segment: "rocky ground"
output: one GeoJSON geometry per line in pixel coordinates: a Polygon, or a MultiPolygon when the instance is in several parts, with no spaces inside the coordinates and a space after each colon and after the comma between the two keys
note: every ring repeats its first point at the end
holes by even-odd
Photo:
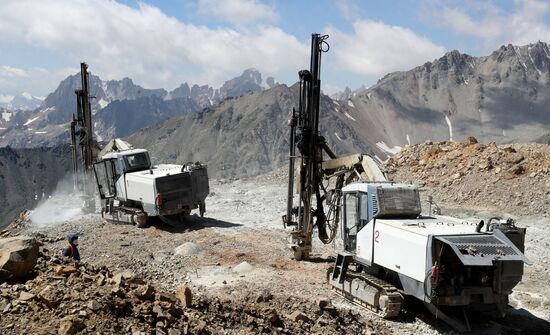
{"type": "MultiPolygon", "coordinates": [[[[29,234],[43,242],[40,259],[33,279],[0,285],[0,334],[39,333],[55,333],[73,327],[85,333],[157,333],[254,334],[259,333],[302,334],[429,334],[452,333],[450,328],[437,320],[413,300],[408,301],[401,316],[393,320],[385,320],[347,302],[333,292],[325,281],[327,268],[333,261],[332,247],[315,242],[311,262],[295,262],[286,248],[288,233],[280,223],[286,200],[286,178],[283,170],[248,179],[212,181],[206,217],[190,216],[185,224],[171,226],[159,221],[145,229],[102,222],[97,214],[83,215],[63,221],[31,220],[25,215],[11,225],[2,235],[29,234]],[[71,231],[81,232],[80,251],[83,261],[67,274],[60,270],[69,266],[57,257],[64,246],[65,235],[71,231]],[[48,285],[59,301],[53,307],[41,296],[48,285]],[[193,295],[189,305],[182,298],[182,287],[188,288],[193,295]],[[155,294],[146,294],[151,286],[155,294]]],[[[532,187],[531,181],[542,181],[547,165],[542,163],[550,150],[545,146],[513,146],[513,153],[508,148],[461,143],[433,143],[406,148],[386,165],[396,180],[422,182],[426,194],[432,194],[447,213],[467,217],[486,217],[499,208],[516,217],[520,225],[527,226],[526,254],[535,264],[525,268],[524,279],[511,297],[509,314],[505,320],[480,319],[474,323],[475,334],[513,334],[550,333],[548,249],[550,245],[550,234],[544,209],[537,212],[540,188],[532,187]],[[511,186],[499,182],[516,183],[523,202],[532,193],[530,212],[521,212],[522,206],[508,200],[511,186]],[[508,154],[520,154],[524,159],[514,163],[506,163],[508,154]],[[492,168],[480,168],[482,159],[477,156],[491,157],[492,168]],[[509,172],[513,164],[522,164],[524,173],[509,172]],[[493,190],[484,189],[495,177],[499,178],[493,190]],[[447,169],[437,168],[445,155],[447,169]],[[472,195],[468,197],[457,197],[456,192],[472,195]],[[466,187],[471,178],[479,181],[466,187]]],[[[59,209],[71,202],[69,198],[57,199],[59,209]]]]}
{"type": "Polygon", "coordinates": [[[541,144],[516,144],[497,146],[494,142],[486,145],[477,142],[476,138],[470,137],[464,142],[429,142],[404,148],[385,163],[392,180],[406,181],[425,186],[428,190],[425,194],[430,194],[439,201],[446,204],[470,209],[496,211],[518,215],[536,215],[546,217],[550,212],[550,146],[541,144]]]}

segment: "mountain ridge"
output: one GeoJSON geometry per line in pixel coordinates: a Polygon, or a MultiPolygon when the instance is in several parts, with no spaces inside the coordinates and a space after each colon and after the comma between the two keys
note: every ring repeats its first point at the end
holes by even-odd
{"type": "MultiPolygon", "coordinates": [[[[263,90],[266,86],[259,70],[247,69],[239,76],[225,82],[218,90],[206,85],[202,86],[183,84],[169,92],[164,89],[147,89],[135,84],[130,78],[104,81],[94,74],[90,75],[90,89],[92,112],[94,116],[94,134],[100,139],[105,138],[127,136],[130,132],[171,117],[195,112],[203,108],[217,104],[227,98],[241,95],[247,92],[263,90]],[[129,127],[125,122],[131,114],[133,126],[129,127]],[[154,107],[153,118],[146,109],[147,106],[154,107]],[[183,104],[175,107],[175,101],[183,104]],[[116,129],[117,125],[122,125],[121,130],[116,129]],[[135,102],[140,100],[144,105],[135,102]]],[[[52,146],[69,140],[68,125],[76,108],[75,89],[80,88],[80,74],[75,74],[64,79],[54,91],[47,96],[38,108],[34,110],[15,111],[3,110],[5,117],[0,117],[0,146],[26,147],[35,146],[52,146]]],[[[265,80],[275,86],[273,78],[269,77],[265,80]]]]}

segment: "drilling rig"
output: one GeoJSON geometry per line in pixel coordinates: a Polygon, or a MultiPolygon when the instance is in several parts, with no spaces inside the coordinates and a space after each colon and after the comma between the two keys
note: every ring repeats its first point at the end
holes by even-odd
{"type": "Polygon", "coordinates": [[[300,89],[298,110],[293,110],[290,119],[290,149],[287,211],[282,220],[285,226],[293,226],[290,247],[296,260],[307,259],[312,249],[312,238],[315,226],[322,242],[326,244],[334,241],[337,256],[334,264],[327,274],[327,280],[336,291],[346,298],[386,318],[396,317],[402,309],[405,295],[421,300],[432,313],[459,331],[471,330],[466,312],[488,312],[498,317],[504,317],[512,289],[521,281],[524,264],[530,264],[524,253],[525,228],[518,227],[512,219],[491,218],[485,226],[483,220],[477,223],[432,213],[422,214],[419,189],[413,185],[391,182],[384,171],[370,155],[358,154],[338,158],[328,147],[324,138],[319,132],[320,85],[321,54],[329,50],[326,35],[312,34],[310,70],[299,71],[300,89]],[[298,202],[295,206],[294,183],[297,183],[298,202]],[[323,154],[329,155],[324,161],[323,154]]]}
{"type": "Polygon", "coordinates": [[[109,221],[119,223],[130,223],[140,227],[145,227],[150,217],[157,217],[169,224],[178,224],[194,209],[198,209],[202,217],[206,210],[205,200],[209,192],[209,183],[206,165],[196,162],[187,163],[183,165],[171,164],[152,165],[147,149],[134,148],[128,143],[120,139],[113,139],[101,149],[93,139],[92,116],[89,88],[88,65],[81,62],[81,88],[75,91],[77,99],[77,113],[73,117],[70,126],[72,150],[74,185],[75,191],[79,191],[84,196],[84,207],[87,212],[95,212],[95,191],[92,185],[95,181],[101,202],[102,217],[109,221]]]}
{"type": "Polygon", "coordinates": [[[291,234],[291,242],[290,246],[296,260],[307,259],[312,249],[312,235],[316,225],[320,239],[325,245],[333,241],[337,230],[340,213],[339,203],[341,195],[341,189],[343,185],[358,179],[375,180],[386,180],[386,175],[373,158],[367,155],[357,154],[344,157],[337,157],[327,144],[325,138],[319,134],[319,116],[321,92],[321,55],[329,51],[328,35],[313,34],[311,44],[311,56],[310,69],[299,71],[300,87],[298,110],[294,109],[289,120],[290,132],[290,152],[287,211],[283,218],[284,226],[295,226],[291,234]],[[294,206],[294,187],[296,183],[298,197],[297,206],[294,206]],[[328,156],[328,160],[323,160],[323,154],[328,156]],[[325,202],[329,211],[325,211],[325,202]],[[295,155],[298,148],[299,155],[295,155]],[[332,185],[332,190],[327,188],[332,185]]]}
{"type": "Polygon", "coordinates": [[[89,89],[88,67],[86,63],[80,63],[81,73],[81,89],[75,90],[77,101],[77,110],[72,119],[70,126],[71,146],[73,169],[73,173],[74,191],[82,195],[83,199],[83,209],[88,212],[95,212],[95,194],[91,182],[92,178],[92,169],[98,149],[97,144],[93,139],[92,116],[89,89]]]}

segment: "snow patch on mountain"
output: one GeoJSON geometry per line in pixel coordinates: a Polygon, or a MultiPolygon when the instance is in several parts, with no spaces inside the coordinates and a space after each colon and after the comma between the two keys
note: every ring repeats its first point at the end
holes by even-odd
{"type": "Polygon", "coordinates": [[[453,141],[453,133],[452,124],[449,118],[447,117],[449,116],[445,116],[445,120],[448,126],[449,130],[449,140],[452,141],[453,141]]]}
{"type": "Polygon", "coordinates": [[[378,148],[387,153],[392,155],[398,153],[402,148],[403,147],[397,146],[392,147],[394,148],[390,148],[385,142],[381,141],[382,142],[377,142],[376,145],[378,148]]]}
{"type": "Polygon", "coordinates": [[[40,117],[38,116],[30,119],[25,123],[23,124],[26,126],[32,123],[38,119],[40,117]]]}
{"type": "Polygon", "coordinates": [[[98,101],[98,105],[102,108],[104,108],[110,103],[107,101],[102,98],[98,101]]]}
{"type": "Polygon", "coordinates": [[[33,98],[33,96],[31,94],[27,92],[22,92],[24,93],[20,93],[22,94],[20,95],[28,100],[34,99],[33,98]]]}
{"type": "Polygon", "coordinates": [[[10,112],[2,112],[2,118],[7,122],[9,122],[12,116],[12,113],[10,112]]]}
{"type": "Polygon", "coordinates": [[[354,121],[356,121],[356,119],[348,113],[346,112],[344,113],[346,117],[354,121]]]}

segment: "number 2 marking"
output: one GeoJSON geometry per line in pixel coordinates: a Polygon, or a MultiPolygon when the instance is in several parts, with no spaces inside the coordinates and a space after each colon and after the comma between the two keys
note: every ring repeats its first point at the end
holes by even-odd
{"type": "Polygon", "coordinates": [[[375,243],[379,243],[379,238],[380,232],[377,230],[376,230],[374,235],[374,239],[375,243]]]}

